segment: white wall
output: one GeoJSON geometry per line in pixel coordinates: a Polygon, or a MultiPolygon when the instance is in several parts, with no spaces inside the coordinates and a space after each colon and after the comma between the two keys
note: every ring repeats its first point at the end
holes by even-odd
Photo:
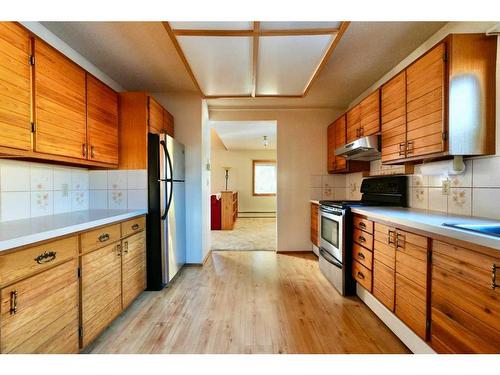
{"type": "Polygon", "coordinates": [[[309,220],[310,214],[309,197],[310,175],[326,175],[327,151],[326,128],[340,112],[332,109],[270,109],[238,110],[210,109],[210,120],[277,120],[277,157],[278,179],[277,210],[277,222],[278,230],[277,247],[278,251],[302,251],[311,249],[310,242],[309,220]]]}
{"type": "Polygon", "coordinates": [[[211,184],[211,190],[212,194],[216,194],[225,189],[225,171],[223,167],[230,167],[228,183],[228,190],[234,191],[238,192],[239,205],[238,210],[241,212],[276,212],[276,197],[272,196],[254,196],[252,193],[253,160],[276,160],[276,150],[227,150],[224,148],[212,148],[211,153],[211,163],[212,167],[211,184]]]}

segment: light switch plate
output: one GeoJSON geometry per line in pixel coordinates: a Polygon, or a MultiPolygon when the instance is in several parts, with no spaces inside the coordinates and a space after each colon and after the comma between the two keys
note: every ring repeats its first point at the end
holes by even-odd
{"type": "Polygon", "coordinates": [[[442,180],[442,195],[449,195],[450,191],[450,181],[447,177],[447,179],[442,180]]]}

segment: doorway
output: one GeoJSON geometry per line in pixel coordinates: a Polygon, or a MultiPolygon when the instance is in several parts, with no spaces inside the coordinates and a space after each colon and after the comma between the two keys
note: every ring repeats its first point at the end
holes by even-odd
{"type": "Polygon", "coordinates": [[[211,219],[211,250],[245,251],[258,250],[276,251],[277,240],[276,213],[277,177],[276,121],[210,121],[211,163],[211,195],[210,199],[211,219]]]}

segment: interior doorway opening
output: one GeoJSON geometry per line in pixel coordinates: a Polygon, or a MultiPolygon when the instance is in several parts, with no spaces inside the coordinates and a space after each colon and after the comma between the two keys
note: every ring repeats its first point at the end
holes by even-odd
{"type": "Polygon", "coordinates": [[[211,217],[211,250],[245,251],[258,250],[277,251],[277,217],[276,213],[277,191],[277,136],[276,121],[210,121],[211,189],[210,205],[211,217]]]}

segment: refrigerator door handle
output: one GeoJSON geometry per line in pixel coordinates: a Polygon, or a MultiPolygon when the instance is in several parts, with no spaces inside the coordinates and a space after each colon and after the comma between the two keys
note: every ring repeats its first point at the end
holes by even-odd
{"type": "MultiPolygon", "coordinates": [[[[165,220],[167,216],[168,212],[168,199],[169,201],[168,192],[168,186],[169,180],[167,177],[167,167],[168,166],[164,165],[164,173],[165,179],[159,179],[159,182],[164,183],[165,183],[164,188],[165,200],[165,206],[163,207],[163,211],[161,215],[161,220],[165,220]]],[[[165,141],[161,139],[160,144],[163,150],[164,156],[163,160],[169,165],[170,172],[171,171],[172,171],[170,163],[170,159],[168,153],[165,141]]]]}
{"type": "Polygon", "coordinates": [[[174,181],[173,176],[173,170],[172,161],[169,153],[166,147],[165,146],[166,157],[167,155],[168,165],[169,169],[171,178],[167,179],[167,183],[170,183],[170,195],[169,195],[167,204],[166,209],[165,216],[167,215],[170,208],[173,196],[173,190],[174,186],[173,185],[174,181]]]}

